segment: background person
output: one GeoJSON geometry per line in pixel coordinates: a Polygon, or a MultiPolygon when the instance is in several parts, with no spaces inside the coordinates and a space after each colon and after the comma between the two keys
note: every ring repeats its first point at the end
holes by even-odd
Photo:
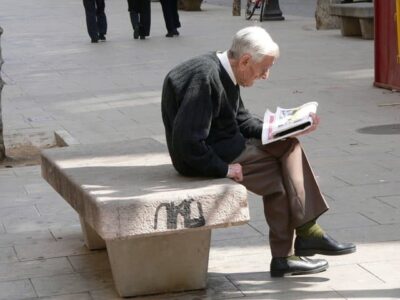
{"type": "Polygon", "coordinates": [[[166,37],[170,37],[179,36],[179,33],[177,29],[181,27],[181,24],[179,19],[178,8],[177,0],[160,0],[160,1],[162,8],[164,18],[167,31],[166,37]]]}
{"type": "Polygon", "coordinates": [[[85,9],[87,29],[92,43],[96,43],[100,40],[105,41],[106,37],[105,36],[107,32],[107,19],[105,13],[105,4],[104,0],[83,0],[83,4],[85,9]]]}
{"type": "Polygon", "coordinates": [[[135,40],[139,38],[143,39],[150,34],[151,18],[151,5],[150,0],[128,0],[128,8],[130,15],[131,22],[134,32],[133,36],[135,40]]]}

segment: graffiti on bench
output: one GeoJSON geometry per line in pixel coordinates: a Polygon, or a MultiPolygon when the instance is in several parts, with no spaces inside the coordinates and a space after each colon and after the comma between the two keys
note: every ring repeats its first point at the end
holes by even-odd
{"type": "Polygon", "coordinates": [[[175,205],[174,202],[168,203],[161,203],[157,208],[155,213],[154,222],[154,229],[157,229],[158,225],[158,217],[160,209],[165,207],[167,216],[167,229],[177,229],[178,214],[182,216],[184,220],[184,224],[183,224],[185,228],[193,228],[200,227],[205,225],[205,221],[202,208],[201,203],[197,202],[198,213],[199,217],[197,218],[191,218],[191,203],[195,201],[192,199],[182,201],[179,205],[175,205]]]}

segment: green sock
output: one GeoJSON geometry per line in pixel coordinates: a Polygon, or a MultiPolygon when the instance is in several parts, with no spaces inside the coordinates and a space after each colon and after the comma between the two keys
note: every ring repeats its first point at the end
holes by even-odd
{"type": "Polygon", "coordinates": [[[300,260],[300,257],[298,256],[292,255],[288,257],[287,256],[287,260],[296,261],[300,260]]]}
{"type": "Polygon", "coordinates": [[[319,238],[323,236],[324,232],[322,228],[317,224],[315,220],[313,220],[297,228],[296,229],[296,235],[302,237],[307,238],[314,237],[319,238]]]}

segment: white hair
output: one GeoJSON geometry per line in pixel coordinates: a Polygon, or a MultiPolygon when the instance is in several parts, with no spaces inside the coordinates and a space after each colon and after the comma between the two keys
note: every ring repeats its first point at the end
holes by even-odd
{"type": "Polygon", "coordinates": [[[261,27],[257,26],[251,26],[240,30],[234,35],[233,39],[232,44],[229,50],[229,57],[235,59],[239,59],[242,55],[246,53],[251,55],[253,59],[257,62],[261,61],[265,56],[279,57],[279,48],[277,44],[273,41],[271,37],[266,30],[261,27]]]}

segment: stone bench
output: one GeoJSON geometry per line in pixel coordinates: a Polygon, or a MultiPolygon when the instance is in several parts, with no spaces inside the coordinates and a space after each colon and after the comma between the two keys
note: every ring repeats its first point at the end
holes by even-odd
{"type": "Polygon", "coordinates": [[[246,187],[227,179],[189,178],[181,176],[173,169],[165,145],[151,139],[140,139],[131,142],[88,145],[78,145],[62,148],[47,149],[42,152],[42,175],[50,184],[79,214],[85,242],[89,249],[107,249],[116,289],[122,297],[206,288],[206,283],[211,232],[213,228],[245,224],[249,219],[246,187]]]}
{"type": "Polygon", "coordinates": [[[362,36],[363,39],[374,39],[374,8],[372,2],[363,3],[365,2],[360,2],[358,3],[334,4],[330,4],[330,14],[341,18],[341,32],[343,36],[362,36]]]}

